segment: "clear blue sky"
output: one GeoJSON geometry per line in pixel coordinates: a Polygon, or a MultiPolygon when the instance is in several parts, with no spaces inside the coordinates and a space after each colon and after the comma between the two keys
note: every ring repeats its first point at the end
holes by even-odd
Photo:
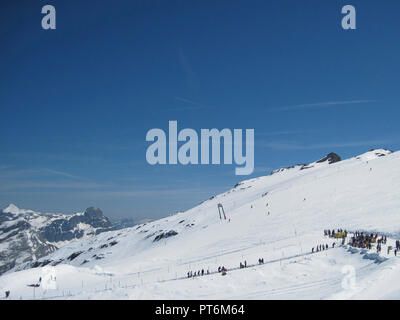
{"type": "Polygon", "coordinates": [[[90,206],[100,207],[108,216],[158,217],[191,207],[217,193],[224,191],[246,177],[234,176],[234,166],[150,166],[145,159],[147,130],[158,127],[167,130],[169,120],[178,120],[178,128],[232,128],[255,128],[255,176],[267,174],[274,168],[316,160],[332,151],[346,158],[379,146],[399,150],[400,6],[398,1],[357,0],[341,1],[306,0],[254,1],[191,1],[186,0],[42,1],[2,0],[0,6],[0,206],[10,203],[40,211],[75,212],[90,206]],[[351,3],[357,8],[357,30],[345,31],[341,28],[341,7],[351,3]],[[41,30],[41,6],[53,4],[57,11],[57,29],[52,31],[41,30]]]}

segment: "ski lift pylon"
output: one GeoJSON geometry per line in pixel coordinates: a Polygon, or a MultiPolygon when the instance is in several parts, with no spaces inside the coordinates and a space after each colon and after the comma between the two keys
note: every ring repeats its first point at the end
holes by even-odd
{"type": "Polygon", "coordinates": [[[218,206],[219,218],[222,219],[221,212],[221,210],[224,216],[225,221],[226,219],[226,217],[223,206],[221,203],[218,203],[218,206]]]}

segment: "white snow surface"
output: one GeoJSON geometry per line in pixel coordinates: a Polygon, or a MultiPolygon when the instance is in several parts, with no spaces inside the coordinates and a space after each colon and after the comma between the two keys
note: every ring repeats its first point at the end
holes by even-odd
{"type": "Polygon", "coordinates": [[[95,237],[69,243],[40,261],[52,261],[48,266],[22,270],[23,266],[17,267],[0,277],[0,291],[11,290],[10,299],[304,299],[400,299],[400,260],[391,252],[387,254],[387,247],[400,237],[400,152],[391,153],[383,149],[371,151],[357,157],[331,164],[317,163],[312,167],[302,170],[296,167],[239,183],[235,188],[216,196],[189,210],[159,220],[122,230],[102,233],[95,237]],[[388,242],[378,256],[374,250],[351,249],[336,242],[336,248],[331,248],[335,239],[324,237],[323,229],[361,230],[388,236],[388,242]],[[35,290],[27,285],[38,282],[39,277],[45,278],[49,274],[56,278],[57,287],[50,289],[43,285],[35,290]],[[213,274],[187,279],[187,271],[210,270],[213,274]],[[311,248],[321,244],[329,244],[329,249],[311,255],[311,248]],[[346,283],[349,268],[354,271],[355,280],[350,287],[346,283]],[[223,204],[227,219],[219,219],[217,206],[223,204]],[[178,234],[156,241],[155,237],[173,230],[178,234]],[[220,265],[229,269],[225,276],[215,272],[220,265]],[[248,267],[244,269],[233,269],[246,260],[248,267]],[[258,258],[264,258],[265,264],[257,265],[258,258]]]}

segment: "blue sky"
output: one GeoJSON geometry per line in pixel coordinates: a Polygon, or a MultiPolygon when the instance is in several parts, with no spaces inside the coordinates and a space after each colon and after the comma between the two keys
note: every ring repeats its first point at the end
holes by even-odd
{"type": "Polygon", "coordinates": [[[399,117],[399,83],[400,67],[399,20],[400,4],[395,1],[324,1],[318,0],[296,1],[152,1],[115,0],[111,1],[6,1],[0,3],[0,34],[2,46],[0,52],[0,207],[10,203],[40,211],[75,212],[90,206],[100,207],[108,216],[159,217],[191,207],[217,193],[224,191],[246,177],[234,176],[234,165],[204,166],[150,166],[145,159],[147,131],[153,128],[168,129],[168,120],[177,120],[179,129],[192,128],[198,131],[202,128],[255,128],[255,176],[266,174],[278,167],[313,161],[333,151],[346,158],[380,146],[398,151],[400,146],[399,117]],[[341,28],[341,7],[350,3],[357,8],[357,30],[345,31],[341,28]],[[57,29],[52,31],[41,30],[41,7],[46,4],[55,5],[57,12],[57,29]]]}

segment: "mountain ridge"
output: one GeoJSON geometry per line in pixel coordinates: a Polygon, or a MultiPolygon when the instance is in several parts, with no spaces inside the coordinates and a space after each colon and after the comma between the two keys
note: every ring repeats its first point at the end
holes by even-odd
{"type": "Polygon", "coordinates": [[[83,213],[76,213],[71,215],[48,213],[45,214],[31,210],[23,209],[19,209],[15,204],[11,204],[0,211],[0,274],[12,268],[20,263],[36,260],[56,250],[63,245],[77,239],[93,236],[105,231],[112,231],[113,227],[109,220],[105,217],[100,209],[92,207],[87,208],[83,213]]]}

